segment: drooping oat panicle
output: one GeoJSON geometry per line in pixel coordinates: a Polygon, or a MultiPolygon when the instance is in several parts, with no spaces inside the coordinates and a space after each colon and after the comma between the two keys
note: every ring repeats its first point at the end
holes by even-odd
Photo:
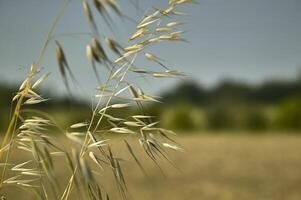
{"type": "MultiPolygon", "coordinates": [[[[84,34],[91,36],[91,41],[86,47],[86,54],[98,79],[97,64],[105,65],[110,71],[106,82],[98,87],[96,97],[98,102],[93,109],[90,121],[77,123],[70,126],[67,131],[62,131],[68,140],[68,145],[58,140],[53,140],[49,130],[57,129],[62,130],[53,122],[40,113],[44,117],[38,117],[33,113],[20,114],[22,106],[28,104],[33,106],[48,100],[35,91],[48,75],[43,75],[34,82],[35,76],[39,70],[33,66],[29,75],[21,85],[19,90],[13,99],[17,104],[13,119],[8,132],[10,136],[1,147],[0,154],[8,152],[15,146],[25,154],[31,154],[31,158],[10,166],[9,160],[3,165],[15,174],[9,179],[2,175],[0,189],[4,179],[5,184],[14,184],[24,188],[34,189],[40,199],[54,199],[69,200],[73,195],[81,199],[110,199],[102,186],[106,181],[97,177],[105,170],[111,170],[122,200],[127,198],[127,186],[122,165],[123,159],[113,152],[110,145],[111,141],[106,139],[108,134],[124,134],[137,138],[142,148],[150,159],[158,166],[161,171],[160,164],[161,158],[173,164],[168,157],[169,149],[183,151],[182,147],[171,138],[172,132],[159,127],[159,122],[155,116],[151,116],[145,112],[145,104],[151,102],[160,102],[160,97],[150,95],[137,85],[133,85],[128,79],[130,73],[156,78],[177,77],[185,75],[177,70],[169,70],[155,54],[149,53],[147,47],[154,46],[163,42],[185,41],[182,37],[182,31],[178,30],[183,23],[175,18],[179,15],[186,15],[177,9],[179,5],[190,3],[194,0],[169,0],[167,8],[156,8],[147,13],[135,26],[134,34],[124,43],[125,49],[119,41],[112,40],[106,32],[106,37],[99,37],[95,19],[90,6],[88,2],[93,2],[94,6],[111,29],[115,31],[110,10],[117,14],[120,20],[124,18],[136,22],[122,12],[123,8],[118,6],[116,0],[83,0],[82,2],[92,33],[84,34]],[[70,168],[70,177],[66,185],[62,188],[54,168],[62,155],[66,160],[66,166],[70,168]],[[144,58],[160,65],[167,70],[155,71],[146,67],[137,67],[137,59],[144,58]],[[124,116],[122,109],[127,110],[135,102],[139,114],[124,116]],[[107,47],[119,57],[115,61],[111,60],[106,51],[107,47]],[[104,38],[107,44],[105,48],[101,42],[104,38]]],[[[69,75],[74,82],[75,79],[69,66],[61,44],[56,40],[56,52],[59,69],[65,85],[70,90],[68,83],[69,75]]],[[[139,160],[129,142],[124,140],[128,152],[144,173],[143,165],[139,160]]],[[[52,36],[50,33],[45,45],[47,45],[52,36]]]]}

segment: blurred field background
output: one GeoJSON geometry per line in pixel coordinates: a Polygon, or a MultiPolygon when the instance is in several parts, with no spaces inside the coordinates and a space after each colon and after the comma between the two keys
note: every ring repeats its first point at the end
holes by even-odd
{"type": "MultiPolygon", "coordinates": [[[[161,126],[168,129],[177,130],[183,133],[208,131],[217,132],[222,131],[235,132],[248,131],[254,133],[259,133],[277,131],[301,133],[301,78],[294,80],[270,80],[256,86],[232,80],[225,80],[215,87],[211,88],[207,88],[203,87],[192,80],[188,81],[180,82],[173,88],[160,94],[162,103],[150,104],[146,107],[145,113],[150,115],[157,116],[161,126]]],[[[69,97],[59,97],[53,92],[49,90],[41,91],[44,96],[50,97],[50,101],[44,104],[39,105],[39,109],[51,114],[62,128],[67,128],[70,124],[88,120],[91,113],[91,103],[87,99],[71,101],[69,97]]],[[[0,131],[4,131],[9,118],[10,109],[11,105],[10,101],[17,88],[0,83],[0,108],[1,112],[0,119],[3,122],[0,127],[0,131]]],[[[132,107],[120,115],[128,116],[139,112],[132,107]]]]}
{"type": "MultiPolygon", "coordinates": [[[[134,145],[138,156],[144,164],[149,177],[144,176],[126,151],[122,138],[113,137],[113,151],[130,162],[123,162],[131,199],[189,199],[220,200],[235,199],[296,200],[301,198],[301,134],[301,81],[274,81],[266,82],[258,87],[251,86],[238,82],[225,81],[215,88],[205,89],[191,81],[181,83],[172,90],[161,94],[163,104],[150,104],[147,109],[149,114],[159,116],[162,127],[175,130],[179,134],[175,138],[186,150],[182,153],[170,151],[169,156],[179,170],[162,160],[160,163],[163,173],[145,155],[138,144],[134,145]]],[[[63,129],[76,122],[88,120],[90,113],[90,107],[89,102],[81,101],[72,102],[67,98],[56,98],[39,107],[41,110],[50,113],[63,129]]],[[[5,131],[5,125],[9,116],[10,99],[16,88],[1,84],[1,119],[2,123],[1,131],[5,131]]],[[[22,190],[7,190],[7,199],[33,199],[29,194],[24,195],[22,190]]],[[[106,185],[108,191],[113,193],[112,199],[117,198],[117,191],[114,184],[106,172],[100,177],[111,183],[106,185]]],[[[134,109],[126,111],[124,115],[132,114],[138,111],[134,109]]],[[[64,175],[69,172],[60,170],[58,166],[58,173],[64,175]]],[[[24,158],[23,155],[16,155],[16,164],[19,158],[24,158]]],[[[67,181],[62,179],[62,184],[67,181]]]]}
{"type": "MultiPolygon", "coordinates": [[[[301,139],[298,135],[269,133],[265,135],[254,135],[244,132],[240,134],[219,134],[219,135],[208,133],[200,135],[179,136],[178,142],[184,146],[186,151],[182,153],[174,152],[169,152],[170,157],[174,162],[179,170],[175,169],[163,160],[160,163],[164,175],[142,152],[137,143],[135,147],[137,154],[145,165],[148,177],[144,176],[143,174],[128,154],[121,138],[113,138],[113,151],[128,161],[121,163],[126,171],[125,175],[128,185],[130,198],[137,200],[142,199],[149,200],[153,199],[198,200],[226,200],[237,199],[252,200],[256,199],[273,200],[298,200],[301,196],[301,139]]],[[[117,199],[118,192],[116,191],[115,184],[109,176],[108,171],[105,171],[100,177],[100,181],[109,181],[104,187],[113,194],[112,199],[117,199]]],[[[7,195],[7,199],[21,199],[28,200],[34,198],[29,194],[14,188],[15,189],[5,191],[7,195]]],[[[66,177],[67,171],[62,171],[59,164],[57,168],[62,177],[66,177]]],[[[19,158],[25,159],[22,155],[16,155],[16,163],[19,158]]],[[[61,179],[61,185],[67,180],[61,179]]]]}
{"type": "MultiPolygon", "coordinates": [[[[147,105],[144,114],[155,116],[163,128],[174,130],[178,135],[173,138],[184,148],[185,152],[167,151],[177,169],[162,159],[160,163],[161,170],[150,161],[136,141],[127,138],[133,145],[140,160],[144,165],[149,176],[145,177],[128,153],[121,137],[112,135],[113,152],[126,160],[122,164],[129,190],[129,199],[142,200],[290,200],[301,200],[301,81],[300,60],[301,50],[300,1],[262,0],[239,1],[203,0],[186,10],[191,16],[184,25],[189,43],[162,46],[158,51],[159,57],[167,61],[168,66],[187,73],[190,79],[163,82],[159,81],[146,81],[140,77],[128,77],[138,86],[155,95],[160,96],[161,103],[147,105]]],[[[1,29],[0,46],[0,144],[7,127],[13,105],[11,102],[25,76],[26,71],[39,51],[50,24],[62,1],[42,1],[28,0],[23,4],[16,1],[0,1],[0,25],[1,29]]],[[[67,96],[54,58],[54,46],[50,43],[50,49],[42,63],[46,70],[52,73],[48,84],[38,92],[50,101],[40,104],[33,107],[27,106],[22,112],[22,117],[32,108],[51,117],[61,129],[65,130],[72,124],[90,120],[92,108],[91,100],[96,84],[91,69],[87,70],[88,60],[82,56],[82,50],[75,45],[85,39],[58,38],[63,40],[71,67],[79,81],[90,95],[74,92],[75,100],[67,96]]],[[[73,3],[57,28],[56,35],[85,31],[88,26],[83,12],[76,12],[81,9],[80,4],[73,3]]],[[[9,188],[3,192],[8,200],[29,200],[35,197],[20,188],[9,188]]],[[[112,199],[118,199],[118,193],[111,176],[106,170],[100,177],[112,199]]],[[[117,32],[116,37],[127,42],[128,36],[136,27],[131,23],[117,22],[116,27],[121,27],[117,32]]],[[[138,17],[143,15],[130,6],[127,1],[120,1],[123,10],[138,17]]],[[[143,10],[149,9],[157,4],[162,6],[163,0],[144,1],[140,5],[143,10]]],[[[60,164],[55,168],[62,178],[59,184],[66,185],[66,167],[60,164]]],[[[27,160],[26,155],[14,150],[13,163],[19,163],[27,160]]],[[[140,112],[133,106],[117,116],[124,117],[140,112]]],[[[53,132],[68,146],[69,142],[62,133],[53,132]]],[[[143,63],[142,67],[156,68],[148,63],[143,63]]],[[[102,32],[111,32],[101,25],[102,32]]],[[[102,127],[108,125],[103,121],[102,127]]]]}

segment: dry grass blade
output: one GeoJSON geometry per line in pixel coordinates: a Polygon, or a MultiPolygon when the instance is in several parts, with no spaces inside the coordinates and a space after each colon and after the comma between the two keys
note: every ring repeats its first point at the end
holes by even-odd
{"type": "Polygon", "coordinates": [[[147,174],[145,170],[135,154],[134,153],[134,152],[129,143],[125,140],[124,141],[128,150],[135,161],[143,173],[143,174],[147,176],[147,174]]]}
{"type": "Polygon", "coordinates": [[[112,169],[112,171],[114,175],[116,184],[119,191],[120,195],[122,199],[127,199],[126,194],[126,186],[124,178],[122,174],[122,172],[120,166],[119,161],[115,158],[114,157],[110,147],[108,148],[109,154],[109,158],[112,169]]]}
{"type": "Polygon", "coordinates": [[[88,165],[85,159],[81,158],[80,158],[79,162],[80,162],[81,171],[82,171],[85,178],[88,182],[94,182],[94,178],[92,172],[91,174],[91,170],[88,165]]]}
{"type": "Polygon", "coordinates": [[[6,145],[2,147],[1,146],[0,153],[2,153],[8,150],[10,146],[10,144],[8,144],[6,145]]]}
{"type": "Polygon", "coordinates": [[[10,169],[13,171],[30,171],[33,169],[29,169],[21,168],[24,166],[31,162],[32,162],[32,160],[28,160],[30,161],[27,161],[23,163],[16,165],[12,168],[10,169]]]}
{"type": "Polygon", "coordinates": [[[123,73],[122,73],[125,68],[125,66],[124,66],[122,67],[121,67],[114,72],[111,76],[110,79],[117,79],[121,77],[123,73]]]}

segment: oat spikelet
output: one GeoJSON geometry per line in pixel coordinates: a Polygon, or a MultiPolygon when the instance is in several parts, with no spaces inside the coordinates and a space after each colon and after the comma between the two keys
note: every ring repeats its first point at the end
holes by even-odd
{"type": "Polygon", "coordinates": [[[95,75],[98,81],[99,82],[100,82],[100,78],[98,72],[96,68],[95,61],[96,56],[91,45],[89,43],[86,47],[86,51],[87,57],[91,64],[95,75]]]}
{"type": "Polygon", "coordinates": [[[94,37],[93,36],[91,43],[93,48],[95,52],[95,54],[99,60],[100,61],[102,60],[107,62],[109,61],[108,57],[105,52],[102,46],[98,40],[94,37]]]}
{"type": "Polygon", "coordinates": [[[88,19],[88,21],[92,28],[97,34],[98,32],[98,31],[93,15],[90,7],[87,1],[88,0],[83,0],[82,2],[83,8],[88,19]]]}
{"type": "Polygon", "coordinates": [[[122,53],[120,52],[124,51],[124,48],[117,42],[111,38],[108,37],[105,39],[107,44],[111,50],[117,54],[117,55],[122,56],[122,53]]]}
{"type": "Polygon", "coordinates": [[[122,16],[122,14],[118,7],[117,2],[114,0],[105,0],[106,3],[110,6],[113,11],[114,9],[114,12],[118,14],[120,16],[122,16]]]}
{"type": "Polygon", "coordinates": [[[66,69],[64,68],[68,68],[68,64],[66,59],[65,56],[65,55],[61,46],[59,42],[57,40],[56,42],[56,51],[57,61],[59,65],[60,72],[62,76],[64,83],[69,93],[70,93],[70,89],[67,78],[66,73],[66,69]]]}
{"type": "Polygon", "coordinates": [[[113,21],[108,13],[108,10],[107,12],[106,8],[104,4],[106,3],[102,0],[93,0],[93,2],[94,6],[102,17],[105,22],[113,33],[114,29],[113,29],[111,24],[114,23],[111,21],[113,21]]]}
{"type": "Polygon", "coordinates": [[[168,68],[162,63],[158,57],[153,54],[150,53],[146,53],[144,54],[147,59],[154,62],[158,63],[160,65],[164,68],[168,70],[168,68]]]}

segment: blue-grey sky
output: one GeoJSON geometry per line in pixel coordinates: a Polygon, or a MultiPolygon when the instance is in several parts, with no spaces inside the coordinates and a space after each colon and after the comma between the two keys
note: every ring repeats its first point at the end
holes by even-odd
{"type": "MultiPolygon", "coordinates": [[[[301,0],[198,0],[199,3],[181,9],[191,14],[183,20],[190,22],[182,28],[188,31],[185,35],[189,39],[190,43],[164,44],[156,49],[158,55],[166,60],[167,65],[185,72],[200,83],[211,86],[226,78],[231,78],[257,84],[267,79],[277,78],[290,79],[296,78],[301,65],[301,0]]],[[[0,0],[0,80],[12,82],[23,79],[28,68],[36,57],[43,43],[49,27],[62,4],[63,0],[0,0]]],[[[66,56],[78,79],[86,87],[95,87],[96,83],[91,69],[85,57],[85,46],[89,40],[86,36],[56,37],[61,42],[66,52],[66,56]]],[[[55,29],[55,34],[83,32],[87,31],[89,27],[81,6],[81,0],[72,0],[65,14],[55,29]]],[[[43,59],[42,65],[53,74],[47,84],[55,91],[64,91],[56,64],[53,44],[50,44],[43,59]]],[[[134,25],[129,22],[119,20],[116,24],[118,28],[114,36],[125,43],[128,36],[135,31],[134,25]]],[[[175,81],[157,82],[153,80],[147,82],[142,79],[138,82],[150,90],[158,92],[175,84],[175,81]]],[[[122,11],[139,20],[144,13],[138,12],[125,0],[119,0],[122,11]]],[[[153,6],[162,6],[166,5],[167,0],[139,0],[141,9],[145,10],[153,6]]],[[[105,34],[109,33],[103,24],[99,15],[93,10],[99,24],[99,30],[105,34]]]]}

